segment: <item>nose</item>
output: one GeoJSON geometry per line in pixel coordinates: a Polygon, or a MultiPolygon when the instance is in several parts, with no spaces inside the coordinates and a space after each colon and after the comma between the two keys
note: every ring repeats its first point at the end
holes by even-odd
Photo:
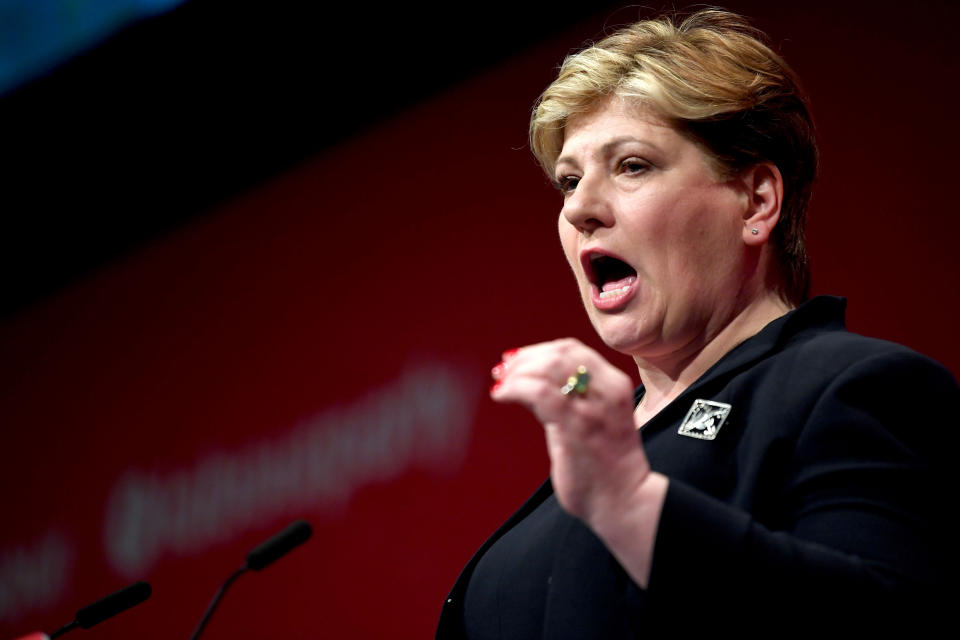
{"type": "Polygon", "coordinates": [[[614,214],[606,187],[600,179],[585,176],[580,179],[572,193],[566,196],[561,213],[566,220],[580,232],[589,234],[600,228],[612,226],[614,222],[614,214]]]}

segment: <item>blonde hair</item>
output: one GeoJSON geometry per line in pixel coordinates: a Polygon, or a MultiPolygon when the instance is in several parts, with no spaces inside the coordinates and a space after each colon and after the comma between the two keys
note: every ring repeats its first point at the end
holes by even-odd
{"type": "Polygon", "coordinates": [[[779,221],[772,235],[780,263],[783,283],[780,295],[796,305],[807,297],[809,289],[809,265],[803,239],[808,201],[817,170],[818,156],[812,119],[795,75],[785,62],[763,42],[765,35],[748,24],[743,17],[723,10],[709,9],[693,13],[677,25],[670,16],[641,21],[620,30],[563,61],[557,78],[538,99],[530,124],[530,141],[533,152],[551,179],[564,141],[564,129],[570,117],[591,111],[602,99],[613,95],[632,100],[652,110],[701,147],[719,177],[730,177],[755,164],[769,161],[777,166],[784,178],[784,197],[779,221]]]}

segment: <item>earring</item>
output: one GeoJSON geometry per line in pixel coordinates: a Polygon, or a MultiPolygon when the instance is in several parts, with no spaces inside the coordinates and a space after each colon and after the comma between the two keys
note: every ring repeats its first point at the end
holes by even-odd
{"type": "Polygon", "coordinates": [[[757,235],[759,232],[757,228],[752,228],[751,230],[751,234],[753,235],[757,235]]]}

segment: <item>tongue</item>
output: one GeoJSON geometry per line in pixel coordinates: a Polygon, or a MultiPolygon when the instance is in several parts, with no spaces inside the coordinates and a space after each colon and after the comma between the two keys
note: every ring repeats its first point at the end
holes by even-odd
{"type": "Polygon", "coordinates": [[[633,283],[636,279],[636,275],[631,275],[620,279],[605,282],[601,287],[601,291],[606,292],[626,287],[633,283]]]}

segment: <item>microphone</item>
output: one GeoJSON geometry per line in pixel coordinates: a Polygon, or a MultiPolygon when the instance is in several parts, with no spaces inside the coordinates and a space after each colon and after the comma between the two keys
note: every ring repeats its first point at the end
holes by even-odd
{"type": "Polygon", "coordinates": [[[312,528],[306,521],[300,520],[293,523],[281,532],[256,547],[247,554],[245,564],[229,576],[217,592],[208,606],[196,629],[191,636],[190,640],[197,640],[208,622],[227,589],[238,577],[248,570],[259,571],[272,563],[309,539],[312,533],[312,528]]]}
{"type": "MultiPolygon", "coordinates": [[[[151,587],[147,582],[139,581],[101,599],[77,611],[75,617],[75,621],[82,629],[87,629],[99,623],[148,599],[152,593],[151,587]]],[[[56,637],[56,633],[51,637],[56,637]]]]}
{"type": "Polygon", "coordinates": [[[48,636],[40,632],[33,633],[22,637],[17,640],[52,640],[78,627],[87,629],[136,605],[148,599],[153,591],[147,582],[139,581],[115,592],[77,611],[74,620],[48,636]]]}
{"type": "Polygon", "coordinates": [[[306,521],[300,520],[291,524],[283,531],[258,546],[248,553],[246,557],[246,567],[255,571],[261,570],[290,551],[297,546],[308,540],[312,533],[311,527],[306,521]]]}

